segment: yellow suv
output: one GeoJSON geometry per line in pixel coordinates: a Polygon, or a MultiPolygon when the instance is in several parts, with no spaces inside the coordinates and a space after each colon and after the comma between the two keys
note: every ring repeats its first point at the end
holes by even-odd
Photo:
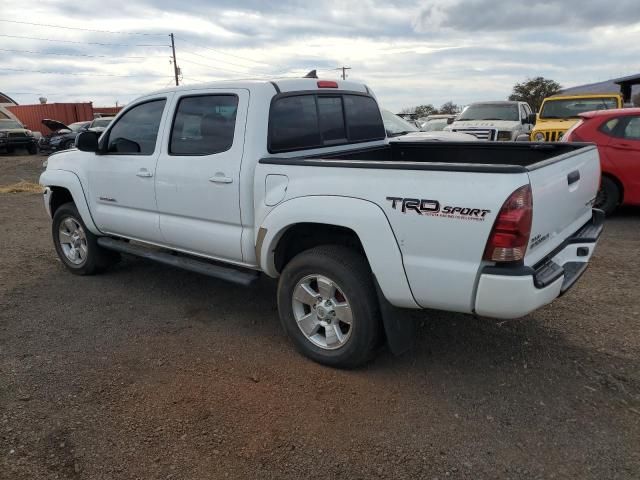
{"type": "Polygon", "coordinates": [[[549,142],[559,141],[564,133],[579,120],[578,115],[584,112],[619,108],[623,108],[623,97],[619,94],[612,93],[610,94],[590,94],[568,95],[557,95],[544,99],[537,117],[535,126],[531,133],[530,141],[549,142]]]}

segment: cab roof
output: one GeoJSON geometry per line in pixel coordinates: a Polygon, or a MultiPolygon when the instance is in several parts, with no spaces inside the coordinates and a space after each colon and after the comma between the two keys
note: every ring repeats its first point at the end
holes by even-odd
{"type": "Polygon", "coordinates": [[[196,90],[210,88],[242,88],[253,89],[271,85],[271,86],[277,93],[284,92],[318,90],[346,90],[366,93],[370,93],[368,87],[362,83],[345,80],[322,79],[312,78],[275,78],[271,79],[246,79],[215,81],[203,83],[186,85],[168,88],[156,91],[149,94],[180,91],[196,90]],[[337,85],[337,87],[322,87],[321,85],[326,82],[337,85]]]}

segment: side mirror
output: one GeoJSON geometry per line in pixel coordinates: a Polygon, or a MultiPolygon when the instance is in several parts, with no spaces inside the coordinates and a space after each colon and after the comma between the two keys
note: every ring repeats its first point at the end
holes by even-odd
{"type": "Polygon", "coordinates": [[[95,132],[88,131],[84,131],[79,134],[76,138],[76,146],[79,150],[87,152],[97,152],[99,149],[98,141],[99,135],[95,132]]]}
{"type": "Polygon", "coordinates": [[[447,119],[447,125],[451,125],[450,124],[454,123],[455,119],[456,118],[450,117],[448,118],[447,119]]]}
{"type": "Polygon", "coordinates": [[[528,123],[532,124],[530,125],[535,125],[537,117],[535,113],[530,113],[528,117],[528,123]]]}

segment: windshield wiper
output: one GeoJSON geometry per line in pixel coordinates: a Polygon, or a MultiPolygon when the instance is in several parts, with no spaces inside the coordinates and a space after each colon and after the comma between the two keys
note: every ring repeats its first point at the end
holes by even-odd
{"type": "Polygon", "coordinates": [[[409,133],[412,133],[412,131],[402,131],[400,132],[389,133],[388,136],[390,137],[395,137],[405,135],[409,133]]]}

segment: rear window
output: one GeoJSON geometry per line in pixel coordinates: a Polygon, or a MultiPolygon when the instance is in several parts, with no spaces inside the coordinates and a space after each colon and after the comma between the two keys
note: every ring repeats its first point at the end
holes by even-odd
{"type": "Polygon", "coordinates": [[[375,101],[370,97],[350,95],[344,95],[346,117],[349,130],[349,139],[352,141],[363,141],[376,139],[385,137],[385,133],[384,126],[381,120],[381,114],[375,101]]]}
{"type": "Polygon", "coordinates": [[[273,153],[314,148],[373,140],[385,139],[385,132],[379,108],[374,99],[368,96],[351,94],[335,95],[303,94],[279,97],[272,103],[269,122],[269,151],[273,153]]]}

